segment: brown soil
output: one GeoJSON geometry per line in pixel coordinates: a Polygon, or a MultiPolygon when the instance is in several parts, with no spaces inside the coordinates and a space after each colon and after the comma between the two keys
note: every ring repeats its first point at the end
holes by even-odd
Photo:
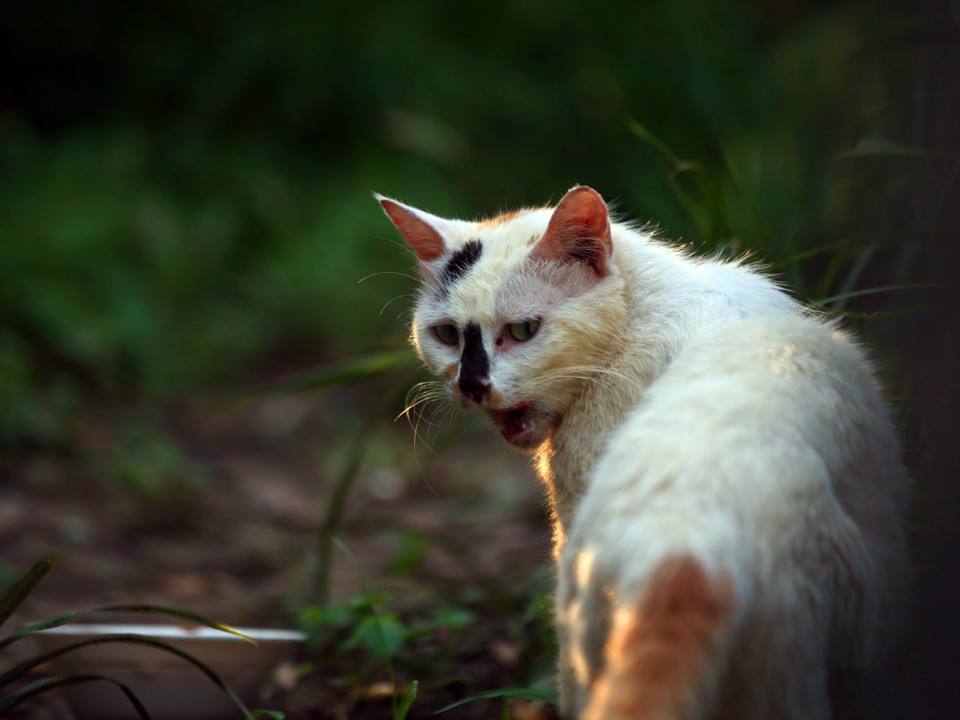
{"type": "MultiPolygon", "coordinates": [[[[25,450],[0,462],[0,539],[6,582],[39,558],[53,557],[55,567],[7,626],[73,607],[110,602],[145,602],[183,607],[241,626],[296,626],[297,609],[310,597],[309,584],[321,515],[357,430],[343,407],[362,417],[365,399],[348,389],[317,396],[303,395],[237,403],[194,402],[166,408],[155,424],[182,446],[189,463],[203,470],[203,485],[146,495],[106,481],[100,460],[109,454],[128,416],[123,411],[107,412],[78,421],[79,451],[25,450]]],[[[385,597],[384,606],[404,618],[421,616],[440,603],[467,606],[476,619],[451,650],[452,664],[442,672],[417,667],[417,660],[397,667],[399,681],[420,680],[420,693],[410,718],[427,717],[436,709],[472,693],[524,684],[517,663],[526,641],[515,625],[532,593],[531,580],[549,564],[549,530],[541,492],[524,456],[509,450],[495,433],[479,426],[415,441],[405,422],[386,419],[369,432],[362,464],[353,484],[338,533],[356,557],[370,588],[385,597]],[[447,446],[435,453],[423,445],[432,438],[447,446]],[[424,550],[404,559],[403,551],[411,544],[424,550]]],[[[362,660],[362,677],[351,677],[352,656],[328,647],[308,655],[314,669],[301,677],[285,666],[276,680],[289,689],[264,700],[264,707],[285,708],[289,718],[390,718],[389,686],[385,669],[362,660]]],[[[334,551],[330,595],[335,602],[359,594],[358,574],[341,552],[334,551]]],[[[452,711],[448,717],[497,717],[502,701],[483,701],[452,711]]],[[[70,717],[69,712],[49,699],[33,705],[23,717],[70,717]]],[[[513,702],[514,718],[550,718],[551,712],[533,703],[513,702]]],[[[535,659],[548,668],[550,656],[535,659]]]]}

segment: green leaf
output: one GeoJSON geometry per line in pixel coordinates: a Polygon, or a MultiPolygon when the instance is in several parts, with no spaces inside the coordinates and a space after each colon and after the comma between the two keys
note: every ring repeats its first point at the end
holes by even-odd
{"type": "Polygon", "coordinates": [[[282,711],[263,709],[255,709],[251,711],[254,718],[265,717],[273,718],[275,720],[284,720],[286,714],[282,711]]]}
{"type": "Polygon", "coordinates": [[[332,627],[339,628],[347,626],[354,620],[355,616],[351,609],[342,604],[331,604],[324,606],[315,605],[303,608],[301,612],[301,621],[309,627],[332,627]]]}
{"type": "Polygon", "coordinates": [[[346,600],[346,604],[352,611],[361,615],[369,611],[377,606],[386,602],[386,598],[383,593],[366,590],[362,594],[354,596],[346,600]]]}
{"type": "Polygon", "coordinates": [[[525,699],[548,703],[552,702],[553,698],[546,692],[533,688],[503,688],[484,692],[469,696],[458,701],[445,706],[434,712],[434,714],[439,714],[444,713],[450,710],[479,700],[490,699],[525,699]]]}
{"type": "Polygon", "coordinates": [[[393,720],[406,720],[408,714],[417,697],[418,687],[418,681],[414,680],[407,687],[393,713],[393,720]]]}
{"type": "Polygon", "coordinates": [[[26,636],[45,630],[61,626],[79,617],[91,614],[110,612],[124,612],[148,614],[161,614],[221,631],[239,637],[256,646],[256,641],[236,628],[198,614],[173,608],[144,604],[110,604],[76,609],[63,612],[24,626],[0,640],[0,649],[26,636]]]}
{"type": "Polygon", "coordinates": [[[417,572],[422,565],[430,549],[430,544],[426,537],[419,533],[410,531],[400,533],[395,543],[395,550],[387,568],[392,572],[403,574],[412,574],[417,572]]]}
{"type": "Polygon", "coordinates": [[[167,642],[134,634],[117,634],[78,641],[32,657],[17,664],[0,674],[0,687],[3,687],[35,668],[71,651],[84,647],[108,643],[127,643],[151,646],[182,658],[202,672],[234,702],[247,720],[253,717],[244,703],[219,675],[207,665],[190,654],[167,642]]]}
{"type": "Polygon", "coordinates": [[[924,148],[907,146],[880,137],[865,137],[860,139],[853,149],[839,154],[840,159],[854,159],[866,157],[884,157],[917,158],[931,157],[933,153],[924,148]]]}
{"type": "Polygon", "coordinates": [[[442,627],[452,629],[461,629],[473,623],[476,619],[474,614],[468,610],[463,608],[449,608],[438,611],[434,616],[433,623],[438,627],[442,627]]]}
{"type": "MultiPolygon", "coordinates": [[[[375,631],[375,636],[378,641],[377,646],[387,669],[393,689],[392,706],[397,708],[397,680],[390,650],[391,641],[388,637],[389,628],[381,623],[366,578],[358,561],[347,545],[337,537],[330,535],[330,541],[336,547],[347,557],[354,569],[363,595],[367,600],[367,610],[374,621],[372,626],[375,631]]],[[[396,621],[397,626],[402,630],[402,626],[396,621]]],[[[404,630],[404,641],[407,634],[404,630]]]]}
{"type": "Polygon", "coordinates": [[[297,375],[266,388],[264,392],[272,394],[299,392],[343,384],[359,380],[393,370],[416,366],[419,361],[412,351],[406,349],[374,353],[345,361],[332,363],[297,375]]]}
{"type": "Polygon", "coordinates": [[[133,706],[136,713],[141,720],[150,720],[150,715],[136,696],[128,686],[112,677],[99,674],[84,674],[80,675],[50,677],[40,679],[12,692],[0,699],[0,716],[14,708],[22,702],[33,696],[38,695],[55,688],[68,685],[92,682],[106,682],[114,685],[121,690],[133,706]]]}
{"type": "Polygon", "coordinates": [[[7,590],[0,602],[0,627],[5,622],[28,596],[53,565],[51,560],[45,559],[36,563],[18,580],[7,590]]]}
{"type": "Polygon", "coordinates": [[[360,648],[379,660],[386,661],[393,657],[403,648],[408,636],[407,630],[394,615],[387,613],[382,614],[372,614],[360,621],[350,636],[341,647],[345,650],[360,648]]]}

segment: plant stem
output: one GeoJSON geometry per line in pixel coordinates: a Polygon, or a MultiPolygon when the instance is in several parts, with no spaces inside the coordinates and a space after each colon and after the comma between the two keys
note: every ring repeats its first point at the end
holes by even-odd
{"type": "Polygon", "coordinates": [[[368,445],[369,433],[376,420],[376,416],[370,416],[360,427],[350,446],[346,462],[335,484],[324,512],[317,536],[316,554],[309,592],[309,601],[314,604],[325,605],[329,598],[329,592],[333,539],[339,531],[341,525],[343,509],[355,478],[360,469],[368,445]]]}

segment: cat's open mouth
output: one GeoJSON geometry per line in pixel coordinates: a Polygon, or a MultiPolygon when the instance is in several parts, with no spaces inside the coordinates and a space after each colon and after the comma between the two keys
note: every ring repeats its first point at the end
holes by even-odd
{"type": "Polygon", "coordinates": [[[528,402],[522,402],[504,409],[488,411],[492,420],[505,440],[520,447],[528,448],[539,444],[543,440],[541,428],[538,427],[537,415],[532,405],[528,402]]]}

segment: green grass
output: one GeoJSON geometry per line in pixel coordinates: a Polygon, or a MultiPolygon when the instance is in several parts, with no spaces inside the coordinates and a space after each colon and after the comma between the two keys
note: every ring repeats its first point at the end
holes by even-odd
{"type": "MultiPolygon", "coordinates": [[[[83,639],[47,652],[33,655],[0,669],[0,714],[10,711],[22,703],[36,696],[67,685],[95,682],[110,684],[121,690],[141,720],[149,720],[150,714],[130,687],[113,677],[97,672],[63,676],[50,676],[30,681],[35,672],[60,656],[85,647],[107,643],[147,646],[178,657],[205,675],[233,701],[242,716],[251,720],[259,714],[266,713],[282,718],[284,713],[273,711],[251,711],[215,670],[193,656],[170,643],[129,633],[83,639]]],[[[141,604],[113,604],[71,610],[22,626],[11,633],[0,635],[0,649],[4,648],[43,631],[62,626],[76,619],[93,614],[118,612],[161,615],[183,622],[205,626],[234,635],[254,644],[253,640],[237,629],[193,612],[172,608],[141,604]]],[[[0,601],[0,625],[4,624],[15,611],[22,605],[52,567],[52,560],[43,560],[36,563],[6,590],[0,601]]]]}

